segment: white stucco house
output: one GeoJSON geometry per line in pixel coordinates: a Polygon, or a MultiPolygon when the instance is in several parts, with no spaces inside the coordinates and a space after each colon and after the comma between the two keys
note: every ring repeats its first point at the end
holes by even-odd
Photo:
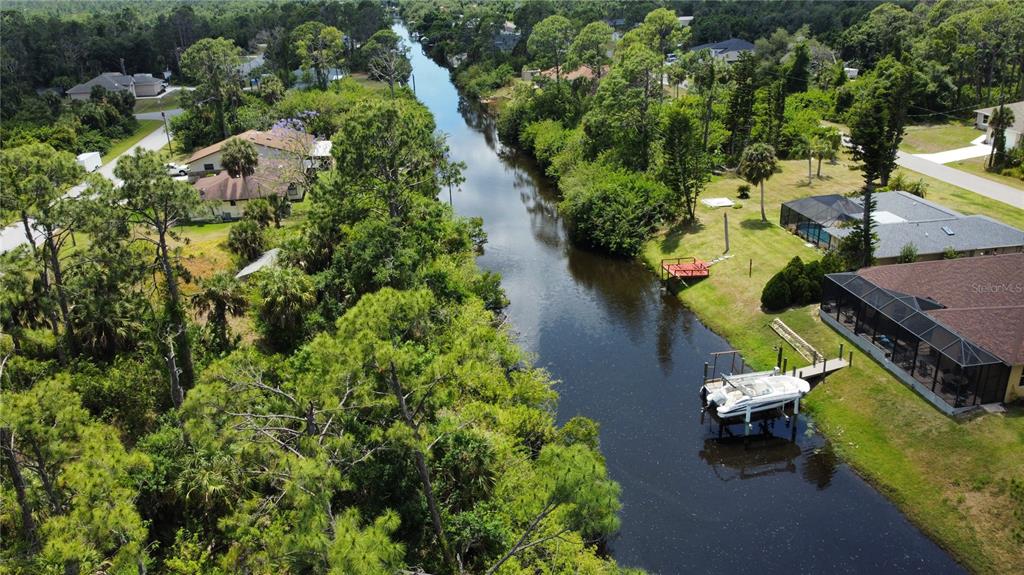
{"type": "MultiPolygon", "coordinates": [[[[1014,117],[1014,121],[1011,126],[1005,129],[1006,143],[1007,149],[1014,148],[1020,144],[1024,135],[1024,101],[1005,104],[1005,108],[1011,110],[1014,117]]],[[[975,128],[986,132],[985,144],[993,144],[993,132],[989,126],[992,114],[999,106],[994,106],[975,110],[976,115],[975,128]]]]}
{"type": "MultiPolygon", "coordinates": [[[[301,170],[317,169],[330,162],[331,156],[331,144],[329,140],[318,141],[313,135],[286,128],[279,128],[267,131],[251,130],[232,137],[246,140],[255,145],[261,164],[271,161],[291,160],[296,162],[301,170]]],[[[222,148],[228,140],[223,140],[193,153],[187,161],[190,176],[194,178],[219,172],[223,169],[221,158],[222,148]]]]}
{"type": "Polygon", "coordinates": [[[192,184],[202,200],[200,207],[191,214],[193,220],[201,221],[218,220],[234,220],[242,217],[247,202],[254,199],[275,196],[286,197],[292,201],[300,201],[303,196],[303,190],[299,182],[301,175],[289,170],[281,163],[264,163],[257,166],[255,173],[250,176],[231,177],[227,170],[201,178],[192,184]]]}

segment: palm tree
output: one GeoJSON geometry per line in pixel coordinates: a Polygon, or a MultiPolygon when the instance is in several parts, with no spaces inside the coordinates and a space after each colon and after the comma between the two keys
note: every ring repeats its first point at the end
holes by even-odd
{"type": "Polygon", "coordinates": [[[236,177],[241,176],[245,177],[250,176],[254,173],[259,161],[259,155],[253,143],[236,137],[228,140],[224,145],[222,153],[222,164],[231,177],[236,177]]]}
{"type": "Polygon", "coordinates": [[[316,302],[314,281],[309,276],[296,268],[278,267],[261,270],[254,278],[257,297],[256,312],[257,325],[266,341],[277,351],[290,351],[304,338],[306,316],[316,302]]]}
{"type": "Polygon", "coordinates": [[[1015,118],[1013,110],[1002,105],[993,110],[989,124],[993,134],[993,142],[988,163],[988,169],[992,170],[993,168],[1002,167],[1006,159],[1005,149],[1006,145],[1005,130],[1013,125],[1015,118]]]}
{"type": "Polygon", "coordinates": [[[821,164],[823,159],[830,157],[834,154],[831,143],[828,136],[818,136],[813,139],[811,144],[813,156],[817,159],[817,170],[816,177],[820,179],[821,164]]]}
{"type": "Polygon", "coordinates": [[[192,296],[192,303],[198,312],[208,314],[208,324],[213,329],[214,342],[220,352],[227,352],[230,347],[230,336],[228,322],[228,315],[235,316],[241,315],[245,311],[248,301],[239,284],[231,274],[222,272],[200,281],[200,291],[192,296]]]}
{"type": "Polygon", "coordinates": [[[764,184],[777,169],[777,160],[774,148],[770,145],[765,143],[756,143],[747,147],[742,154],[738,170],[739,175],[744,179],[754,185],[759,185],[761,194],[760,199],[761,216],[763,222],[767,222],[764,200],[764,184]]]}

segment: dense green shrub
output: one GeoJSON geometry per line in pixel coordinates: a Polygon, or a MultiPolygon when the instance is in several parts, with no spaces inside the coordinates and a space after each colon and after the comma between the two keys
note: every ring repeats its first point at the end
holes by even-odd
{"type": "Polygon", "coordinates": [[[580,244],[618,255],[632,256],[639,252],[655,225],[671,216],[670,192],[667,187],[647,175],[615,169],[596,164],[588,164],[579,167],[561,181],[560,186],[564,198],[559,207],[560,212],[568,220],[572,238],[580,244]]]}
{"type": "Polygon", "coordinates": [[[767,310],[781,310],[790,305],[791,301],[791,297],[790,290],[785,278],[780,274],[775,274],[766,284],[762,292],[761,299],[762,307],[767,310]]]}
{"type": "Polygon", "coordinates": [[[503,86],[515,76],[515,71],[509,64],[505,63],[495,66],[493,61],[482,61],[468,66],[456,74],[455,81],[468,95],[478,98],[482,97],[494,90],[503,86]]]}
{"type": "Polygon", "coordinates": [[[524,149],[532,154],[537,160],[541,167],[545,169],[549,168],[556,155],[562,151],[571,133],[564,129],[559,121],[551,120],[545,120],[527,125],[520,134],[520,143],[524,149]]]}
{"type": "Polygon", "coordinates": [[[779,272],[768,281],[762,291],[761,302],[765,310],[772,311],[781,310],[792,305],[808,305],[820,301],[822,283],[825,274],[844,270],[840,257],[830,251],[822,260],[804,264],[799,257],[795,257],[779,272]]]}

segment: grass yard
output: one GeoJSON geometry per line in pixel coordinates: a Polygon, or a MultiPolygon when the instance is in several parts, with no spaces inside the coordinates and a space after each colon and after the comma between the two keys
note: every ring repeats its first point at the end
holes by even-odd
{"type": "Polygon", "coordinates": [[[169,110],[181,107],[181,95],[182,89],[179,88],[160,98],[137,99],[135,104],[134,111],[136,114],[143,113],[156,112],[169,110]]]}
{"type": "Polygon", "coordinates": [[[908,126],[900,148],[904,151],[915,154],[926,153],[934,153],[969,146],[970,142],[983,133],[972,126],[956,123],[932,125],[908,126]]]}
{"type": "Polygon", "coordinates": [[[103,156],[101,161],[105,164],[126,151],[145,137],[156,130],[162,125],[162,121],[158,120],[138,120],[139,127],[134,133],[120,140],[113,142],[111,147],[107,153],[103,156]]]}
{"type": "Polygon", "coordinates": [[[961,170],[995,182],[1001,183],[1024,191],[1024,181],[1018,178],[1003,175],[990,172],[985,169],[985,165],[988,160],[987,156],[948,163],[947,166],[961,170]]]}
{"type": "MultiPolygon", "coordinates": [[[[842,457],[897,504],[919,526],[972,571],[986,573],[1024,572],[1024,556],[1022,552],[1024,501],[1010,494],[1010,479],[1024,477],[1024,408],[1013,408],[1005,415],[990,415],[959,423],[941,414],[868,357],[855,350],[853,366],[836,373],[808,396],[806,405],[814,414],[816,425],[830,440],[842,457]]],[[[805,161],[783,162],[783,172],[775,175],[766,184],[766,210],[770,223],[761,223],[757,188],[739,209],[714,209],[698,206],[699,225],[669,230],[648,242],[643,256],[648,264],[656,268],[661,258],[681,256],[714,257],[724,250],[722,213],[729,213],[732,258],[715,265],[709,278],[679,292],[679,298],[711,328],[728,339],[756,367],[767,368],[775,364],[773,347],[783,342],[767,325],[778,316],[820,351],[835,355],[843,338],[819,320],[815,306],[790,309],[778,315],[760,311],[760,291],[768,279],[796,254],[806,261],[819,258],[821,253],[804,245],[804,241],[778,226],[780,203],[809,195],[850,192],[860,184],[860,175],[845,162],[822,166],[823,179],[808,185],[805,161]],[[753,261],[752,277],[748,277],[748,264],[753,261]]],[[[1024,210],[1016,210],[969,192],[930,181],[929,198],[968,213],[987,213],[1016,225],[1024,225],[1024,210]]],[[[703,196],[735,198],[740,179],[725,175],[712,180],[703,196]]],[[[787,347],[791,362],[798,355],[787,347]]],[[[849,341],[845,348],[857,350],[849,341]]]]}

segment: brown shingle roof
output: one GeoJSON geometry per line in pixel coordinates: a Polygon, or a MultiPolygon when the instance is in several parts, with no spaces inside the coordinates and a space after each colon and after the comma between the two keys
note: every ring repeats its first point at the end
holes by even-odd
{"type": "Polygon", "coordinates": [[[976,308],[962,309],[939,309],[926,312],[944,325],[996,355],[1010,365],[1024,364],[1024,305],[1013,307],[976,308]]]}
{"type": "Polygon", "coordinates": [[[266,168],[258,168],[252,176],[232,178],[226,170],[214,175],[201,178],[193,184],[200,194],[201,199],[206,200],[233,201],[246,200],[275,195],[281,196],[286,195],[290,183],[287,177],[277,170],[266,168]]]}
{"type": "MultiPolygon", "coordinates": [[[[251,142],[257,145],[287,151],[294,151],[301,150],[303,154],[308,154],[315,140],[314,136],[295,130],[284,128],[280,128],[268,131],[250,130],[234,136],[251,142]]],[[[196,151],[186,162],[191,163],[220,151],[227,141],[226,139],[196,151]]]]}
{"type": "Polygon", "coordinates": [[[983,256],[921,262],[899,265],[878,266],[861,270],[857,273],[880,287],[924,298],[929,298],[948,308],[1001,307],[1024,305],[1024,253],[983,256]]]}
{"type": "Polygon", "coordinates": [[[945,308],[925,312],[960,335],[983,347],[1011,365],[1024,364],[1024,253],[1016,253],[873,267],[857,271],[859,275],[882,288],[935,301],[945,308]]]}

